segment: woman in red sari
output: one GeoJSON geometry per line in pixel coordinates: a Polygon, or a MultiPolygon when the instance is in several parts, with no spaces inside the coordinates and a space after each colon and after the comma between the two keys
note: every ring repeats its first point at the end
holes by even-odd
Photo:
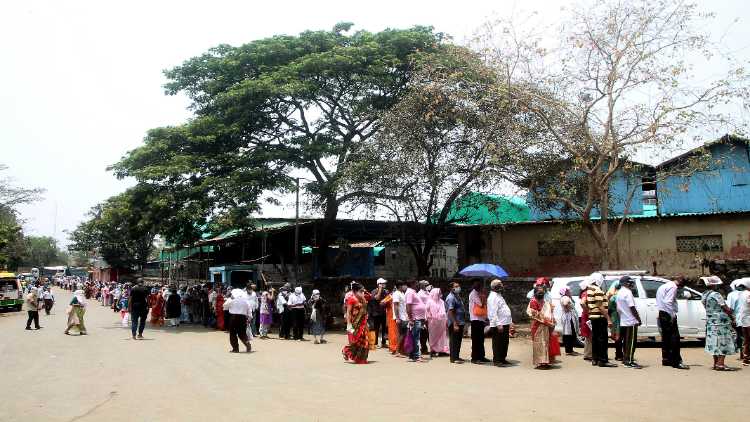
{"type": "Polygon", "coordinates": [[[348,338],[349,344],[343,348],[342,353],[345,360],[354,362],[356,364],[368,364],[369,345],[367,315],[367,304],[369,300],[369,294],[365,293],[361,284],[353,282],[351,286],[351,290],[352,294],[348,296],[345,303],[346,307],[346,315],[348,338]]]}
{"type": "Polygon", "coordinates": [[[224,298],[221,287],[217,291],[216,303],[215,307],[216,321],[216,329],[223,331],[224,329],[224,313],[223,308],[224,302],[224,298]]]}
{"type": "Polygon", "coordinates": [[[161,293],[158,289],[154,289],[149,297],[149,305],[151,309],[151,323],[156,326],[160,326],[164,324],[164,314],[165,302],[164,298],[161,293]]]}

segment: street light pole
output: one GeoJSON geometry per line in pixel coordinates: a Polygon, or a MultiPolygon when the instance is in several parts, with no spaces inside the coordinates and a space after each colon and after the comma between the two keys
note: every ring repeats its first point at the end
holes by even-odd
{"type": "Polygon", "coordinates": [[[294,276],[295,284],[299,282],[298,277],[299,279],[299,190],[300,178],[296,178],[296,193],[295,216],[294,239],[294,276]]]}

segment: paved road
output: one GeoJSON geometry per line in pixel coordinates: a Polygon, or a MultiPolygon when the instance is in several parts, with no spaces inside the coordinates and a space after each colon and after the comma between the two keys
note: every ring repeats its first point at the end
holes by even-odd
{"type": "MultiPolygon", "coordinates": [[[[332,335],[328,345],[275,340],[254,341],[254,354],[230,354],[226,334],[188,326],[178,329],[147,329],[144,341],[132,341],[114,313],[93,302],[85,314],[90,336],[64,336],[64,306],[57,306],[52,316],[42,316],[42,331],[24,331],[25,313],[0,313],[1,404],[0,421],[111,421],[274,420],[423,420],[424,416],[437,420],[573,420],[591,414],[591,396],[601,405],[595,412],[610,421],[678,420],[682,421],[737,420],[746,416],[743,404],[750,381],[750,369],[729,374],[709,371],[710,359],[700,348],[690,348],[684,354],[691,371],[679,371],[661,367],[658,348],[641,349],[636,353],[641,363],[651,367],[641,370],[593,368],[579,358],[564,358],[560,370],[532,371],[530,361],[531,348],[528,340],[518,339],[511,342],[510,358],[520,363],[512,368],[470,365],[451,365],[443,358],[425,364],[407,363],[379,350],[371,353],[373,364],[361,367],[342,362],[340,351],[346,336],[332,335]]],[[[67,292],[55,291],[60,304],[69,299],[67,292]]],[[[464,356],[470,351],[468,340],[463,345],[464,356]]]]}

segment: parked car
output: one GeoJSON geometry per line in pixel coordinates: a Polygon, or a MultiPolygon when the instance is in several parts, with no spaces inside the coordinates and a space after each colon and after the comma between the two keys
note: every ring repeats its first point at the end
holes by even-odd
{"type": "MultiPolygon", "coordinates": [[[[633,292],[637,309],[642,319],[642,324],[639,328],[638,333],[639,337],[650,337],[655,338],[659,336],[658,319],[658,310],[656,306],[656,293],[659,287],[670,280],[654,276],[651,276],[641,271],[602,271],[605,279],[601,289],[606,292],[613,282],[618,280],[624,275],[628,275],[635,279],[636,287],[633,292]]],[[[706,312],[701,300],[701,294],[695,290],[687,287],[679,287],[678,292],[678,323],[680,334],[683,338],[698,339],[705,339],[706,331],[706,312]]],[[[550,293],[555,309],[555,317],[557,322],[556,331],[561,332],[562,328],[560,324],[561,319],[560,294],[560,289],[565,286],[569,287],[579,315],[582,311],[579,296],[581,290],[579,284],[589,276],[578,276],[576,277],[561,277],[552,279],[552,288],[550,293]]]]}
{"type": "Polygon", "coordinates": [[[19,281],[14,273],[0,272],[0,310],[21,311],[23,306],[22,289],[19,281]]]}

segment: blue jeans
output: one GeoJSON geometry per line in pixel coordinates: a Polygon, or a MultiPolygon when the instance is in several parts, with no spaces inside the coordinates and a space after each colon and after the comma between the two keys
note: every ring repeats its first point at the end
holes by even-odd
{"type": "Polygon", "coordinates": [[[135,337],[137,332],[138,335],[142,335],[146,324],[147,314],[148,316],[148,309],[144,312],[141,310],[133,310],[130,315],[131,321],[131,326],[132,336],[135,337]]]}
{"type": "Polygon", "coordinates": [[[415,320],[411,330],[411,334],[414,346],[413,350],[409,357],[414,360],[421,358],[420,347],[420,340],[422,328],[422,320],[415,320]]]}

